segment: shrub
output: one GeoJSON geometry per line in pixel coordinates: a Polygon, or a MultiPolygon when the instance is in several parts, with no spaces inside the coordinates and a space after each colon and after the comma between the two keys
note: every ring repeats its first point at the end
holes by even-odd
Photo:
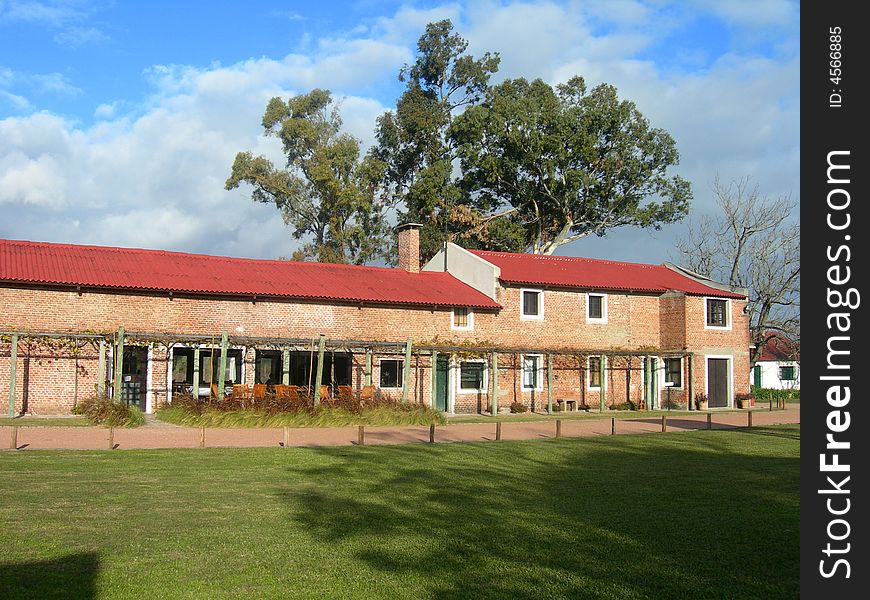
{"type": "Polygon", "coordinates": [[[137,427],[144,424],[144,416],[137,406],[127,406],[125,403],[108,398],[105,394],[98,394],[84,399],[77,404],[74,413],[82,415],[89,419],[92,423],[109,427],[137,427]]]}
{"type": "Polygon", "coordinates": [[[527,407],[523,403],[517,402],[512,402],[510,406],[510,413],[524,413],[528,411],[527,407]]]}
{"type": "Polygon", "coordinates": [[[624,402],[620,403],[616,403],[610,406],[610,410],[616,410],[620,411],[629,410],[633,410],[633,405],[628,402],[624,402]]]}
{"type": "Polygon", "coordinates": [[[752,385],[752,391],[755,398],[760,402],[765,402],[771,399],[775,402],[783,400],[800,400],[800,389],[783,389],[761,388],[752,385]]]}

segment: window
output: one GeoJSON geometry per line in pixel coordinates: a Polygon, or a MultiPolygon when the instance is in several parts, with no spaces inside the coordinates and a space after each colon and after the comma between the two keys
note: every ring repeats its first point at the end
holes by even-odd
{"type": "Polygon", "coordinates": [[[184,385],[192,385],[193,379],[193,349],[187,348],[173,348],[172,384],[175,389],[184,385]]]}
{"type": "Polygon", "coordinates": [[[539,390],[543,389],[543,380],[542,355],[526,355],[523,357],[522,370],[522,390],[539,390]]]}
{"type": "MultiPolygon", "coordinates": [[[[202,385],[207,385],[219,382],[220,355],[220,349],[202,349],[200,352],[200,377],[202,385]]],[[[227,352],[226,368],[224,376],[225,385],[232,385],[241,382],[241,375],[242,353],[241,349],[232,349],[227,352]]]]}
{"type": "Polygon", "coordinates": [[[796,381],[796,370],[794,366],[783,366],[779,368],[780,380],[785,381],[796,381]]]}
{"type": "Polygon", "coordinates": [[[706,326],[724,328],[729,327],[728,316],[728,300],[709,298],[706,301],[706,326]]]}
{"type": "Polygon", "coordinates": [[[473,313],[468,307],[457,307],[452,310],[452,320],[451,329],[458,330],[473,330],[473,313]]]}
{"type": "MultiPolygon", "coordinates": [[[[352,362],[350,353],[328,352],[324,354],[324,365],[321,376],[321,385],[351,385],[351,377],[352,362]]],[[[317,353],[308,351],[290,351],[290,385],[307,386],[315,384],[318,362],[317,353]]]]}
{"type": "Polygon", "coordinates": [[[281,383],[282,377],[282,353],[279,351],[271,350],[262,351],[257,349],[255,361],[255,383],[260,384],[272,384],[281,383]]]}
{"type": "Polygon", "coordinates": [[[587,313],[586,317],[588,322],[607,323],[607,298],[606,294],[587,293],[586,298],[587,313]]]}
{"type": "Polygon", "coordinates": [[[682,387],[682,360],[679,358],[669,358],[664,359],[665,367],[665,383],[669,382],[673,383],[673,387],[680,388],[682,387]]]}
{"type": "Polygon", "coordinates": [[[601,356],[590,356],[588,359],[588,388],[593,389],[600,389],[601,385],[601,356]]]}
{"type": "Polygon", "coordinates": [[[388,359],[380,360],[380,388],[397,388],[402,387],[402,377],[404,360],[388,359]]]}
{"type": "Polygon", "coordinates": [[[543,319],[543,292],[540,290],[527,290],[525,289],[521,291],[521,318],[526,319],[543,319]]]}
{"type": "Polygon", "coordinates": [[[460,373],[459,382],[459,390],[465,392],[480,392],[485,391],[486,383],[486,364],[481,362],[462,361],[459,366],[460,373]]]}

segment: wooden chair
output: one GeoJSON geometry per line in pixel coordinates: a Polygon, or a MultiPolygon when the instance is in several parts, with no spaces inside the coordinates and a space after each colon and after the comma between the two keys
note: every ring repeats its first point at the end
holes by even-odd
{"type": "Polygon", "coordinates": [[[366,401],[370,401],[374,399],[374,386],[364,386],[360,391],[359,396],[362,403],[365,403],[366,401]]]}
{"type": "Polygon", "coordinates": [[[218,385],[214,383],[212,383],[210,387],[210,398],[214,400],[216,400],[219,398],[219,394],[218,385]]]}
{"type": "Polygon", "coordinates": [[[275,384],[274,388],[275,390],[275,394],[276,398],[290,398],[289,391],[290,386],[283,384],[275,384]]]}
{"type": "Polygon", "coordinates": [[[319,396],[321,402],[324,402],[328,404],[332,404],[332,396],[330,392],[330,385],[320,385],[320,392],[319,396]]]}
{"type": "Polygon", "coordinates": [[[351,385],[338,385],[338,395],[340,399],[353,399],[353,391],[351,385]]]}
{"type": "Polygon", "coordinates": [[[265,400],[267,389],[267,384],[254,384],[253,389],[253,396],[252,398],[253,402],[256,402],[265,400]]]}
{"type": "Polygon", "coordinates": [[[232,395],[234,399],[238,400],[244,410],[246,403],[250,402],[252,398],[250,388],[245,384],[235,384],[232,389],[233,389],[232,395]]]}

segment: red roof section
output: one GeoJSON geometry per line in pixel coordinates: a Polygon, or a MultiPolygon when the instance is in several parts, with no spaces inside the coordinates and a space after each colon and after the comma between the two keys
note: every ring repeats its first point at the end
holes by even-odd
{"type": "Polygon", "coordinates": [[[153,250],[9,240],[0,240],[0,281],[132,290],[175,292],[193,294],[293,298],[388,304],[432,306],[465,306],[475,308],[501,308],[492,299],[447,273],[437,272],[412,273],[398,269],[290,261],[244,259],[153,250]]]}
{"type": "Polygon", "coordinates": [[[474,254],[499,267],[501,271],[500,279],[507,283],[587,288],[601,290],[635,291],[661,293],[671,290],[681,291],[688,294],[732,298],[745,298],[743,295],[711,287],[681,274],[665,266],[574,257],[550,256],[471,250],[474,254]]]}
{"type": "Polygon", "coordinates": [[[762,350],[759,361],[771,361],[775,362],[782,361],[795,361],[800,359],[799,349],[794,342],[783,334],[778,332],[769,331],[764,335],[769,336],[762,350]]]}

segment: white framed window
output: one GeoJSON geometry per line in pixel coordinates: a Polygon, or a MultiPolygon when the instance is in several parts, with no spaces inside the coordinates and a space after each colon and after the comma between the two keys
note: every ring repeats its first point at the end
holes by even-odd
{"type": "Polygon", "coordinates": [[[544,372],[543,359],[543,355],[533,354],[522,355],[522,391],[539,391],[543,390],[543,376],[544,372]]]}
{"type": "Polygon", "coordinates": [[[457,381],[457,393],[484,393],[487,391],[488,375],[487,363],[483,360],[476,360],[469,360],[459,361],[457,365],[458,374],[457,381]]]}
{"type": "Polygon", "coordinates": [[[704,297],[704,325],[705,329],[731,330],[731,299],[704,297]]]}
{"type": "Polygon", "coordinates": [[[589,323],[595,323],[606,324],[608,320],[607,305],[608,297],[606,293],[586,293],[586,321],[589,323]]]}
{"type": "Polygon", "coordinates": [[[537,289],[520,289],[520,315],[522,320],[543,320],[544,316],[544,297],[543,290],[537,289]]]}
{"type": "Polygon", "coordinates": [[[404,359],[381,359],[379,362],[379,387],[388,389],[393,388],[401,388],[403,383],[404,359]]]}
{"type": "MultiPolygon", "coordinates": [[[[587,359],[587,389],[593,390],[597,390],[601,389],[602,363],[602,356],[589,356],[587,359]]],[[[604,359],[604,365],[606,368],[606,359],[604,359]]]]}
{"type": "Polygon", "coordinates": [[[469,331],[474,329],[474,313],[470,308],[464,307],[454,307],[451,311],[451,330],[469,331]]]}
{"type": "Polygon", "coordinates": [[[682,358],[663,358],[664,368],[664,381],[672,383],[674,389],[683,389],[683,379],[682,358]]]}

